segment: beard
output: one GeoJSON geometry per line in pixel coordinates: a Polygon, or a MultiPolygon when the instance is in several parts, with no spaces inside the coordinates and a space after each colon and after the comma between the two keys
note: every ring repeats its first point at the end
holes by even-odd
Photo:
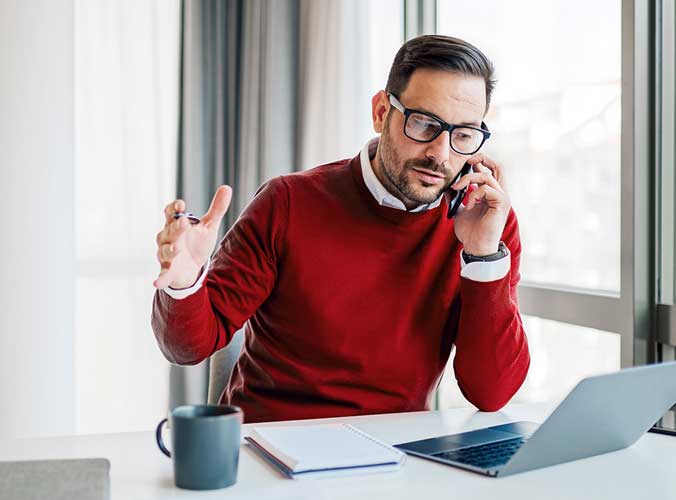
{"type": "Polygon", "coordinates": [[[389,116],[387,117],[380,140],[377,157],[383,175],[381,180],[385,188],[395,196],[400,195],[409,201],[418,204],[428,204],[436,200],[452,183],[452,179],[448,177],[448,171],[444,164],[437,163],[432,158],[410,159],[402,160],[393,145],[390,137],[389,116]],[[447,181],[440,185],[432,185],[419,180],[413,172],[414,167],[421,168],[444,175],[447,181]]]}

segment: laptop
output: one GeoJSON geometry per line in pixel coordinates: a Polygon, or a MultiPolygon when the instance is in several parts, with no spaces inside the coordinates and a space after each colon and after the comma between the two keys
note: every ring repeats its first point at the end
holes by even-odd
{"type": "Polygon", "coordinates": [[[461,433],[399,444],[394,446],[409,454],[493,477],[505,476],[623,449],[633,444],[661,418],[676,402],[676,361],[624,369],[614,373],[590,377],[580,381],[577,385],[542,424],[531,422],[515,422],[461,433]]]}

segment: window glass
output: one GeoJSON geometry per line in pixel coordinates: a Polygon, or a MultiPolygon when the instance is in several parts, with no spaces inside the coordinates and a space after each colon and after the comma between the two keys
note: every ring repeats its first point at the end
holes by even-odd
{"type": "Polygon", "coordinates": [[[369,37],[369,96],[385,88],[390,68],[396,54],[403,42],[403,2],[388,0],[370,0],[366,5],[369,17],[368,31],[369,37]],[[386,11],[387,15],[383,15],[386,11]]]}
{"type": "Polygon", "coordinates": [[[77,0],[75,4],[75,153],[77,264],[76,299],[76,339],[77,433],[119,432],[151,429],[168,408],[169,365],[159,350],[149,325],[153,293],[152,282],[158,271],[155,236],[164,224],[163,206],[175,196],[176,176],[175,162],[178,102],[178,69],[180,4],[176,1],[115,2],[104,5],[97,1],[77,0]]]}
{"type": "Polygon", "coordinates": [[[464,2],[438,0],[437,17],[438,33],[463,38],[480,48],[495,64],[497,84],[486,121],[493,134],[483,150],[505,166],[512,204],[519,217],[523,246],[522,275],[524,281],[620,292],[620,164],[621,72],[621,0],[585,1],[581,0],[549,1],[532,0],[464,2]]]}
{"type": "MultiPolygon", "coordinates": [[[[588,376],[620,370],[620,335],[617,334],[529,316],[523,316],[524,326],[528,339],[531,361],[529,372],[524,383],[511,401],[519,403],[562,400],[580,380],[588,376]]],[[[456,407],[470,405],[458,389],[452,365],[454,350],[439,388],[439,396],[440,408],[456,407]]]]}

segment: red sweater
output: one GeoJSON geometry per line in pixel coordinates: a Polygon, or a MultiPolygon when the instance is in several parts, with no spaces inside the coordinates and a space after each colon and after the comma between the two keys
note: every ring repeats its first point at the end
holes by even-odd
{"type": "Polygon", "coordinates": [[[379,205],[365,186],[358,157],[280,177],[265,183],[222,241],[215,255],[204,286],[185,299],[176,300],[159,290],[155,295],[152,324],[160,349],[172,363],[196,364],[228,344],[235,332],[246,322],[244,347],[221,402],[241,406],[248,422],[424,410],[442,374],[452,348],[456,346],[455,372],[462,394],[482,411],[496,411],[506,404],[522,384],[528,370],[530,358],[517,303],[520,245],[516,216],[511,212],[502,238],[511,252],[511,270],[504,279],[483,283],[460,278],[460,244],[454,233],[453,220],[446,219],[447,203],[427,211],[412,213],[379,205]]]}

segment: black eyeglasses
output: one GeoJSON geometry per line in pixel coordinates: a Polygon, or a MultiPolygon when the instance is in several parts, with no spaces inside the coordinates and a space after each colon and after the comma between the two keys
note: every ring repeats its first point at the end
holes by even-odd
{"type": "Polygon", "coordinates": [[[425,143],[433,141],[444,131],[449,131],[451,149],[460,155],[472,155],[478,151],[491,134],[483,121],[480,128],[463,125],[457,125],[449,124],[429,113],[404,107],[395,95],[388,94],[390,103],[405,116],[404,135],[415,141],[425,143]]]}

